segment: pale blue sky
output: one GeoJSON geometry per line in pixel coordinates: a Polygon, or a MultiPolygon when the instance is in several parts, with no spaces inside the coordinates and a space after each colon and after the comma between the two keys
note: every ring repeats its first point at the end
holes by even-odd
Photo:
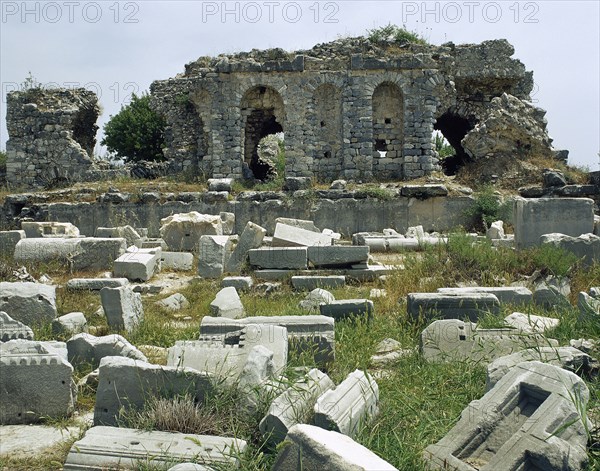
{"type": "Polygon", "coordinates": [[[600,133],[600,76],[600,1],[459,1],[453,2],[389,1],[257,1],[253,2],[173,1],[84,1],[28,2],[0,0],[3,15],[0,19],[0,81],[2,85],[0,147],[4,149],[8,136],[5,124],[5,94],[23,82],[29,71],[43,84],[56,83],[63,86],[84,85],[98,93],[104,111],[98,122],[101,128],[111,115],[117,113],[131,91],[146,91],[153,80],[169,78],[182,71],[185,64],[203,55],[238,52],[255,48],[281,47],[287,50],[303,49],[344,36],[363,35],[366,30],[393,22],[418,32],[432,43],[477,43],[487,39],[506,38],[515,46],[515,54],[534,75],[533,101],[547,111],[549,132],[556,147],[570,149],[570,163],[599,169],[600,133]]]}

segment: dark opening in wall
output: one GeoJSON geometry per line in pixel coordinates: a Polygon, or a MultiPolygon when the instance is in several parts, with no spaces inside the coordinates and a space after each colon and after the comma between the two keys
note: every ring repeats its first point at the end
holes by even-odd
{"type": "Polygon", "coordinates": [[[261,140],[266,136],[283,132],[283,127],[277,122],[273,109],[258,109],[251,112],[247,119],[246,128],[246,148],[251,150],[251,155],[246,157],[246,161],[255,178],[262,181],[269,179],[273,174],[275,170],[273,165],[260,158],[258,154],[258,147],[261,140]]]}
{"type": "Polygon", "coordinates": [[[473,127],[469,120],[458,115],[446,113],[438,118],[434,126],[434,130],[439,130],[447,141],[455,149],[455,155],[444,158],[441,163],[443,171],[447,175],[455,175],[461,167],[471,160],[462,146],[461,142],[464,137],[473,127]]]}
{"type": "Polygon", "coordinates": [[[96,141],[96,134],[98,127],[96,123],[98,116],[98,111],[96,107],[91,106],[82,108],[75,117],[73,123],[73,138],[87,153],[91,158],[93,155],[93,151],[96,141]]]}
{"type": "Polygon", "coordinates": [[[375,139],[374,146],[376,151],[387,151],[387,144],[385,139],[375,139]]]}

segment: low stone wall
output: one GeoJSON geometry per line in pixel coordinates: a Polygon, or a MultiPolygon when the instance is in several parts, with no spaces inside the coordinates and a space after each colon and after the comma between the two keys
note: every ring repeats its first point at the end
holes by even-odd
{"type": "Polygon", "coordinates": [[[385,228],[393,228],[402,233],[410,226],[422,225],[426,231],[447,231],[460,225],[469,226],[471,221],[465,212],[475,201],[469,196],[450,196],[421,199],[397,195],[385,200],[365,196],[359,191],[345,191],[330,192],[309,191],[293,197],[281,192],[243,192],[234,200],[230,200],[228,192],[181,193],[170,200],[164,200],[170,196],[154,194],[150,202],[143,192],[133,200],[132,195],[120,194],[110,197],[103,195],[95,202],[79,202],[35,203],[36,194],[7,196],[2,210],[2,230],[12,229],[23,215],[39,221],[70,222],[77,226],[83,235],[93,236],[97,227],[110,227],[127,224],[137,227],[147,227],[149,237],[159,237],[160,219],[173,214],[194,211],[207,214],[218,214],[223,211],[235,213],[235,232],[240,234],[247,222],[251,221],[265,228],[272,234],[277,217],[286,217],[313,220],[317,227],[331,229],[347,237],[356,232],[369,231],[379,231],[385,228]]]}

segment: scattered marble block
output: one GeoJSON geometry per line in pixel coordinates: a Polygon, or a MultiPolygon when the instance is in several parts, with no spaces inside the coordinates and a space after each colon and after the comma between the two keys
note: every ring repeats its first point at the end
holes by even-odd
{"type": "Polygon", "coordinates": [[[589,397],[589,391],[584,382],[574,374],[555,366],[533,361],[521,363],[513,368],[488,392],[478,400],[472,401],[462,413],[459,422],[437,444],[428,446],[423,455],[431,469],[479,470],[484,471],[500,470],[537,469],[547,471],[582,470],[588,459],[586,451],[587,435],[580,411],[585,410],[589,397]]]}
{"type": "Polygon", "coordinates": [[[317,233],[321,233],[321,230],[315,226],[314,222],[310,220],[306,220],[291,218],[281,217],[275,218],[275,224],[279,224],[278,223],[303,229],[306,230],[317,233]]]}
{"type": "Polygon", "coordinates": [[[239,292],[248,291],[253,287],[254,283],[252,277],[236,276],[226,277],[222,279],[221,286],[222,288],[233,287],[239,292]]]}
{"type": "Polygon", "coordinates": [[[125,330],[129,332],[133,331],[143,319],[144,315],[140,294],[135,292],[130,288],[126,286],[117,288],[103,288],[100,292],[102,306],[108,322],[109,328],[117,330],[125,330]]]}
{"type": "Polygon", "coordinates": [[[95,367],[99,365],[102,358],[109,356],[120,356],[142,361],[147,361],[147,357],[122,336],[115,334],[98,337],[87,333],[82,333],[74,336],[67,341],[68,359],[71,364],[82,363],[88,363],[95,367]]]}
{"type": "Polygon", "coordinates": [[[333,238],[330,236],[325,234],[319,233],[285,224],[277,223],[275,229],[273,237],[272,246],[276,247],[327,246],[331,246],[333,243],[333,238]]]}
{"type": "Polygon", "coordinates": [[[178,213],[161,219],[160,235],[171,251],[192,251],[197,249],[201,236],[206,235],[214,235],[219,236],[223,235],[222,222],[220,215],[201,214],[195,211],[187,213],[178,213]]]}
{"type": "Polygon", "coordinates": [[[308,268],[307,259],[307,247],[266,247],[248,251],[250,265],[264,269],[280,269],[303,270],[308,268]]]}
{"type": "Polygon", "coordinates": [[[315,365],[325,367],[335,359],[335,341],[334,318],[318,315],[303,315],[301,316],[260,316],[237,319],[216,318],[208,316],[203,317],[200,327],[200,336],[206,336],[223,335],[238,331],[251,324],[273,325],[286,328],[288,335],[288,343],[290,351],[294,351],[298,355],[311,355],[315,365]]]}
{"type": "Polygon", "coordinates": [[[397,471],[397,469],[366,448],[345,435],[306,424],[298,424],[291,428],[285,439],[286,446],[282,447],[273,467],[273,471],[298,471],[300,464],[302,470],[311,471],[323,470],[332,471],[397,471]]]}
{"type": "Polygon", "coordinates": [[[539,334],[527,333],[514,329],[507,328],[501,329],[479,329],[476,324],[455,319],[433,321],[421,334],[421,352],[426,360],[438,362],[449,361],[468,361],[488,363],[495,359],[524,349],[545,346],[558,347],[558,342],[553,339],[548,339],[539,334]]]}
{"type": "Polygon", "coordinates": [[[449,319],[455,319],[468,318],[473,321],[477,320],[480,315],[487,313],[498,314],[500,309],[500,304],[498,298],[494,295],[490,293],[463,293],[455,294],[433,293],[409,293],[407,296],[407,310],[409,315],[416,319],[421,316],[427,319],[438,317],[449,319]]]}
{"type": "Polygon", "coordinates": [[[0,342],[7,342],[11,340],[21,339],[26,340],[34,340],[34,334],[31,328],[19,321],[12,319],[6,312],[0,311],[0,342]]]}
{"type": "Polygon", "coordinates": [[[246,225],[242,233],[239,238],[238,242],[234,249],[225,266],[225,271],[232,273],[239,273],[248,256],[248,252],[253,249],[258,249],[262,244],[263,240],[267,233],[267,230],[249,221],[246,225]]]}
{"type": "Polygon", "coordinates": [[[54,334],[68,334],[72,335],[84,332],[87,332],[88,327],[86,318],[82,312],[73,312],[59,317],[52,321],[52,330],[54,334]]]}
{"type": "Polygon", "coordinates": [[[231,178],[212,178],[207,180],[208,188],[209,191],[223,191],[232,192],[232,185],[235,179],[231,178]]]}
{"type": "Polygon", "coordinates": [[[472,293],[487,293],[495,295],[500,303],[501,304],[507,304],[528,305],[532,303],[533,299],[533,293],[528,288],[522,287],[477,287],[455,288],[439,288],[436,292],[444,294],[458,295],[472,293]]]}
{"type": "Polygon", "coordinates": [[[133,429],[104,426],[96,426],[89,429],[83,438],[74,443],[66,459],[64,470],[69,471],[115,469],[136,469],[142,463],[158,469],[166,469],[169,463],[188,460],[199,460],[209,466],[226,467],[233,469],[238,467],[237,457],[246,450],[247,443],[241,439],[157,431],[145,431],[133,429]]]}
{"type": "Polygon", "coordinates": [[[507,374],[510,370],[518,364],[527,361],[537,361],[554,365],[573,372],[579,376],[593,377],[597,374],[600,367],[600,363],[585,353],[573,347],[541,347],[528,349],[498,358],[492,362],[487,366],[486,389],[488,391],[492,389],[501,378],[507,374]]]}
{"type": "Polygon", "coordinates": [[[504,319],[506,325],[524,332],[531,333],[536,333],[543,334],[546,330],[550,330],[557,327],[559,324],[559,319],[515,312],[504,319]]]}
{"type": "Polygon", "coordinates": [[[166,298],[156,302],[156,305],[168,310],[173,311],[177,311],[189,307],[189,301],[185,297],[185,296],[179,293],[174,293],[174,294],[166,298]]]}
{"type": "Polygon", "coordinates": [[[330,275],[328,276],[292,276],[291,281],[293,288],[300,291],[311,291],[317,288],[329,289],[333,289],[346,286],[346,277],[342,275],[330,275]]]}
{"type": "Polygon", "coordinates": [[[328,376],[317,369],[311,369],[301,380],[294,383],[281,394],[273,400],[266,415],[259,424],[259,430],[266,439],[267,443],[274,446],[283,441],[289,431],[294,425],[306,422],[311,415],[317,398],[336,385],[328,376]]]}
{"type": "Polygon", "coordinates": [[[215,298],[210,305],[210,312],[212,316],[236,319],[245,316],[245,310],[237,291],[234,287],[227,287],[221,289],[217,294],[215,298]]]}
{"type": "Polygon", "coordinates": [[[21,229],[24,230],[27,238],[64,238],[79,237],[80,233],[79,229],[71,223],[55,222],[35,222],[25,221],[21,223],[21,229]]]}
{"type": "Polygon", "coordinates": [[[160,268],[161,256],[162,249],[158,248],[148,249],[136,249],[136,251],[128,251],[119,257],[114,262],[113,273],[115,277],[124,277],[131,281],[149,281],[160,268]]]}
{"type": "Polygon", "coordinates": [[[73,368],[67,361],[62,352],[52,347],[50,343],[24,340],[13,340],[0,344],[0,424],[21,424],[38,422],[42,417],[55,418],[61,418],[70,416],[74,410],[76,399],[76,388],[72,380],[73,368]]]}
{"type": "Polygon", "coordinates": [[[359,370],[355,370],[347,376],[345,380],[335,388],[327,391],[317,399],[314,409],[314,424],[327,430],[333,430],[352,437],[357,432],[359,425],[364,423],[378,413],[379,389],[377,383],[369,374],[359,370]]]}
{"type": "Polygon", "coordinates": [[[212,335],[202,336],[196,341],[177,341],[173,347],[169,348],[167,364],[174,367],[186,367],[216,375],[224,380],[229,384],[234,384],[239,377],[253,348],[260,345],[273,352],[273,367],[276,374],[280,373],[287,364],[288,348],[288,336],[286,328],[274,325],[258,324],[247,324],[241,330],[222,335],[212,335]]]}
{"type": "Polygon", "coordinates": [[[225,268],[233,250],[233,242],[229,236],[213,236],[205,235],[200,238],[199,247],[198,275],[205,278],[219,278],[223,275],[225,268]]]}
{"type": "Polygon", "coordinates": [[[308,312],[315,313],[320,312],[320,304],[327,304],[336,300],[333,294],[326,290],[320,288],[316,288],[306,295],[306,296],[299,304],[299,308],[303,310],[308,312]]]}
{"type": "Polygon", "coordinates": [[[0,426],[0,458],[9,458],[18,456],[20,458],[43,458],[59,446],[72,441],[80,435],[81,431],[80,426],[58,427],[47,425],[6,425],[0,426]]]}
{"type": "Polygon", "coordinates": [[[130,281],[126,278],[74,278],[67,281],[66,287],[70,290],[78,290],[99,291],[103,288],[115,288],[128,285],[130,281]]]}
{"type": "Polygon", "coordinates": [[[374,305],[373,301],[366,299],[348,299],[344,300],[335,300],[326,304],[320,304],[320,315],[331,317],[337,320],[360,317],[370,321],[372,319],[374,310],[374,305]]]}
{"type": "Polygon", "coordinates": [[[164,252],[164,250],[161,254],[161,268],[166,269],[170,269],[176,271],[188,271],[193,269],[194,261],[194,257],[192,253],[184,252],[164,252]]]}
{"type": "Polygon", "coordinates": [[[188,368],[181,368],[156,365],[123,357],[108,356],[101,359],[99,369],[99,379],[94,414],[94,425],[105,425],[116,426],[120,412],[135,409],[141,409],[150,397],[171,397],[181,394],[188,394],[201,403],[205,395],[212,390],[213,386],[209,374],[188,368]]]}
{"type": "Polygon", "coordinates": [[[45,285],[40,283],[24,282],[0,282],[0,311],[6,312],[13,319],[24,323],[29,326],[37,324],[48,323],[57,317],[56,299],[56,287],[45,285]]]}
{"type": "Polygon", "coordinates": [[[317,246],[308,248],[308,261],[315,267],[332,268],[347,267],[362,263],[367,263],[369,256],[369,246],[317,246]]]}
{"type": "Polygon", "coordinates": [[[127,246],[136,245],[138,241],[142,240],[142,236],[134,228],[129,225],[113,227],[97,227],[95,233],[95,237],[104,238],[123,238],[126,240],[127,246]]]}

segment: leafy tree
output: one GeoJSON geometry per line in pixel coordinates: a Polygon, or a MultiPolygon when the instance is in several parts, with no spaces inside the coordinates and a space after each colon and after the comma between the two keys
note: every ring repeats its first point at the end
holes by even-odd
{"type": "Polygon", "coordinates": [[[434,147],[440,158],[445,158],[456,154],[455,150],[446,140],[441,134],[435,133],[432,138],[432,143],[434,147]]]}
{"type": "Polygon", "coordinates": [[[163,118],[150,108],[150,97],[147,93],[139,97],[133,94],[130,104],[122,107],[119,113],[111,117],[104,128],[105,136],[101,142],[102,145],[106,145],[109,151],[128,162],[147,161],[159,161],[165,159],[162,150],[164,143],[164,131],[166,124],[163,118]]]}

